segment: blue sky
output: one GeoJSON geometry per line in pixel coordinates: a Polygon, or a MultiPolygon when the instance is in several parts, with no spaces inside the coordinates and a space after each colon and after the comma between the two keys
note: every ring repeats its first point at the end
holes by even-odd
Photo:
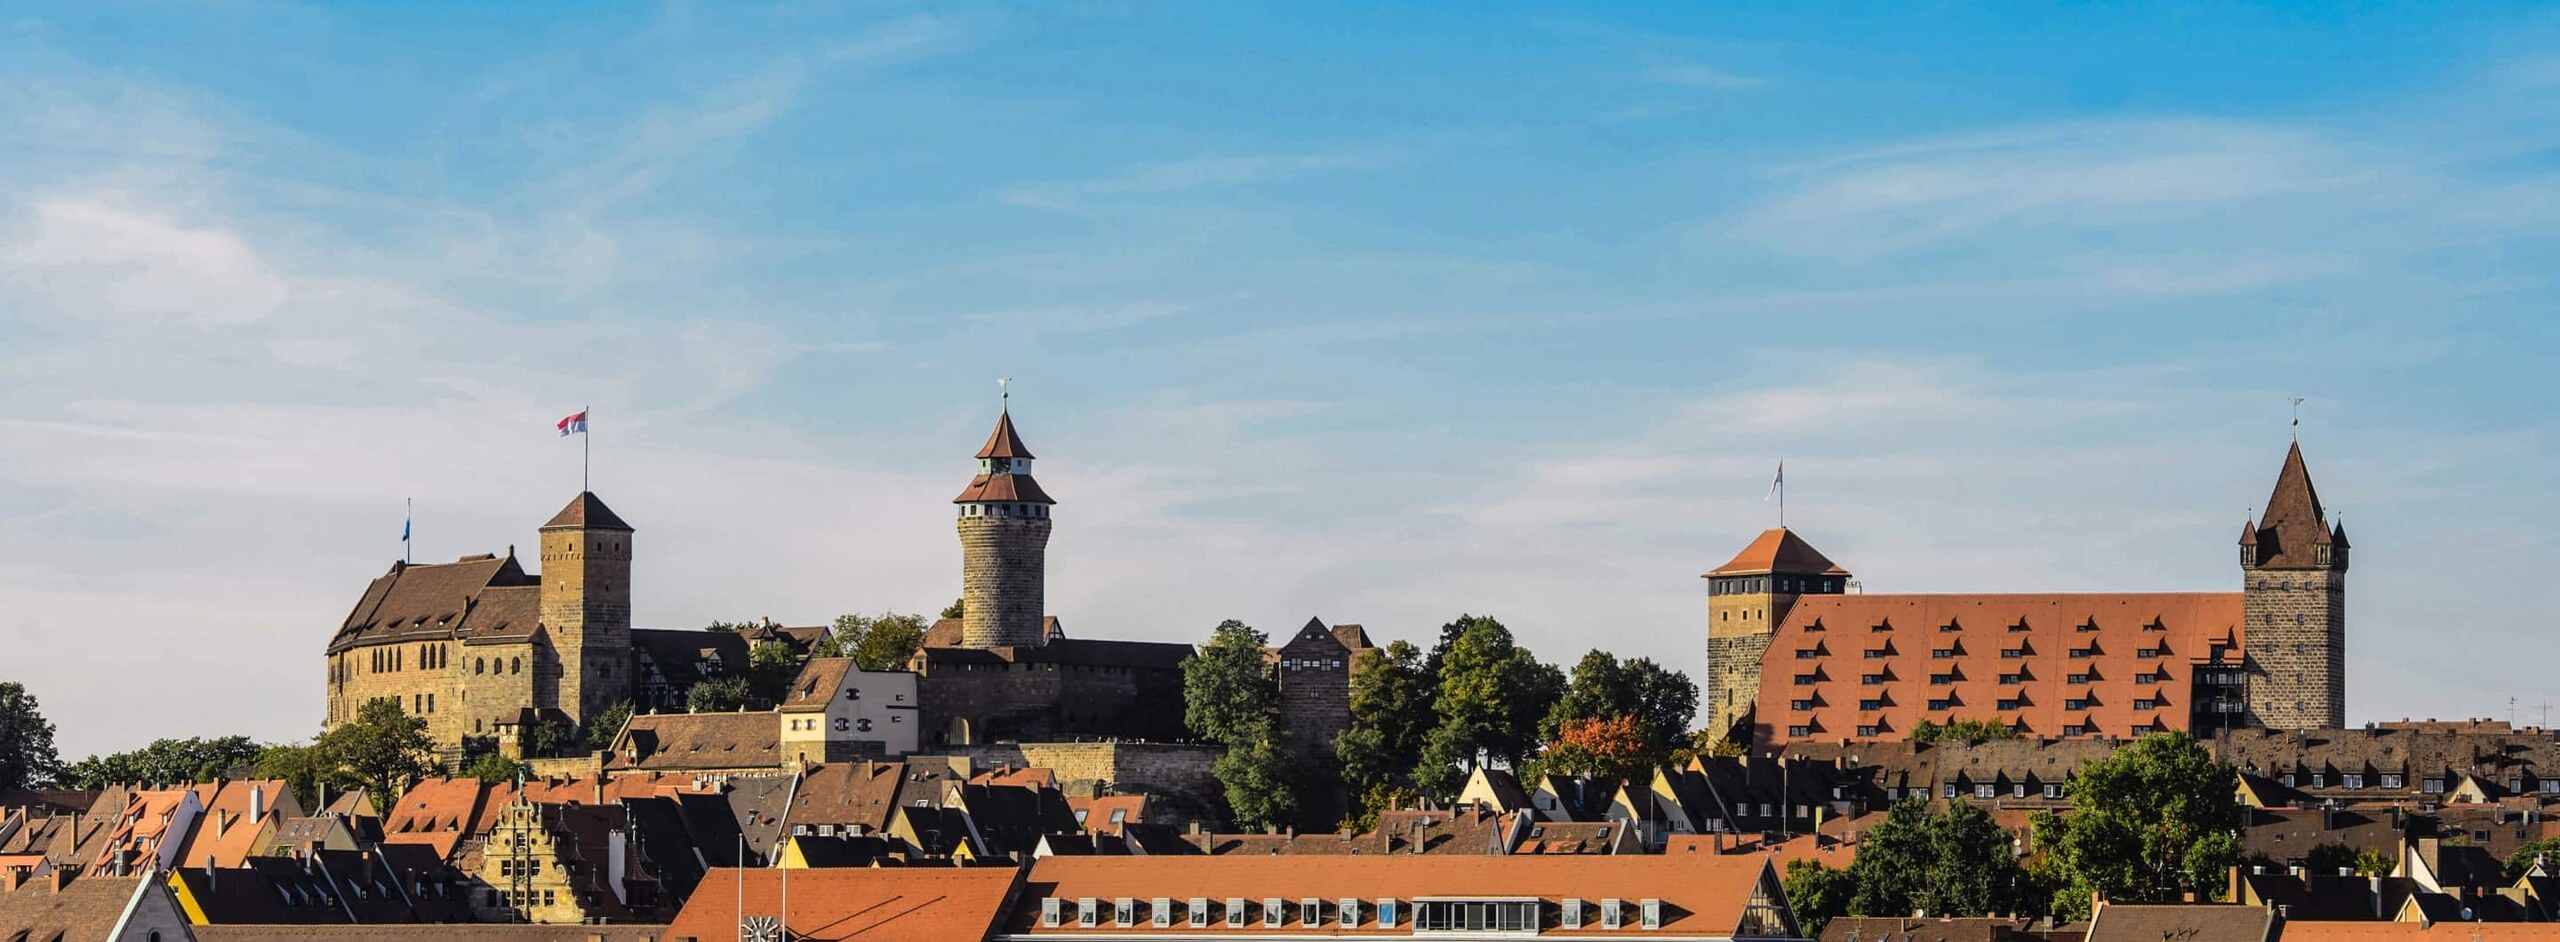
{"type": "Polygon", "coordinates": [[[1191,640],[1227,616],[1283,632],[1312,615],[1418,640],[1459,612],[1492,612],[1552,661],[1595,645],[1700,669],[1705,598],[1696,578],[1773,521],[1766,480],[1785,455],[1791,524],[1878,591],[2236,589],[2233,536],[2272,485],[2296,395],[2315,480],[2352,529],[2350,719],[2538,713],[2558,643],[2536,588],[2555,563],[2549,374],[2560,345],[2560,15],[2505,4],[2042,7],[1221,5],[1086,2],[1030,7],[931,4],[305,6],[257,3],[12,5],[0,22],[0,577],[0,676],[32,684],[75,755],[173,734],[307,735],[320,713],[319,647],[367,579],[397,556],[401,500],[417,499],[420,560],[520,546],[576,486],[577,448],[549,435],[560,414],[595,407],[596,489],[639,527],[641,624],[939,608],[958,583],[948,511],[1005,377],[1059,510],[1050,603],[1073,634],[1191,640]]]}

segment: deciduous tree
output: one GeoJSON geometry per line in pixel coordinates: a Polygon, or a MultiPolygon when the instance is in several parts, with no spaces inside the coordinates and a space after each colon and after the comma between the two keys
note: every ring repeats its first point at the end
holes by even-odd
{"type": "Polygon", "coordinates": [[[1955,719],[1943,725],[1924,718],[1913,725],[1905,738],[1914,745],[1927,745],[1943,741],[1959,741],[1971,743],[2022,738],[2022,734],[2008,724],[1994,719],[1955,719]]]}
{"type": "Polygon", "coordinates": [[[1271,717],[1267,714],[1248,719],[1239,727],[1226,731],[1231,738],[1226,751],[1213,762],[1212,771],[1222,785],[1235,826],[1250,831],[1289,822],[1298,809],[1294,760],[1271,717]]]}
{"type": "Polygon", "coordinates": [[[206,782],[249,767],[263,748],[244,735],[211,738],[159,739],[139,750],[88,757],[64,768],[58,779],[73,788],[99,788],[114,784],[206,782]]]}
{"type": "Polygon", "coordinates": [[[1432,725],[1434,691],[1422,670],[1421,652],[1409,642],[1398,640],[1381,649],[1373,648],[1360,653],[1349,684],[1350,725],[1335,739],[1335,751],[1348,794],[1362,797],[1354,814],[1374,814],[1369,797],[1400,787],[1410,790],[1409,777],[1421,758],[1424,740],[1432,725]]]}
{"type": "Polygon", "coordinates": [[[1451,624],[1460,626],[1440,665],[1438,695],[1434,706],[1440,722],[1426,742],[1423,764],[1414,777],[1427,793],[1446,798],[1450,780],[1463,782],[1465,774],[1486,758],[1515,769],[1537,748],[1539,726],[1564,692],[1564,674],[1517,645],[1508,629],[1490,617],[1466,615],[1451,624]]]}
{"type": "Polygon", "coordinates": [[[591,719],[585,732],[585,742],[591,749],[601,751],[609,748],[627,724],[634,711],[633,702],[625,700],[615,704],[591,719]]]}
{"type": "Polygon", "coordinates": [[[745,708],[751,693],[747,678],[740,676],[732,676],[698,682],[688,689],[686,697],[687,711],[693,713],[730,712],[745,708]]]}
{"type": "Polygon", "coordinates": [[[2242,859],[2241,812],[2235,793],[2236,775],[2185,732],[2154,733],[2121,746],[2108,757],[2083,767],[2067,788],[2072,807],[2068,816],[2038,815],[2035,825],[2037,843],[2055,884],[2053,911],[2058,918],[2087,918],[2093,892],[2118,902],[2176,902],[2190,889],[2206,900],[2216,898],[2227,884],[2227,868],[2242,859]]]}
{"type": "Polygon", "coordinates": [[[1881,822],[1868,830],[1849,871],[1857,887],[1849,911],[1869,916],[1900,916],[1923,910],[1933,916],[1976,916],[2018,909],[2020,888],[2029,884],[2014,851],[2013,838],[1976,805],[1961,801],[1951,802],[1944,812],[1931,812],[1923,799],[1913,798],[1896,803],[1881,822]]]}
{"type": "Polygon", "coordinates": [[[1267,635],[1231,618],[1217,626],[1210,639],[1182,664],[1185,700],[1185,726],[1196,736],[1231,747],[1251,741],[1271,727],[1269,720],[1277,699],[1277,686],[1265,658],[1267,635]]]}
{"type": "Polygon", "coordinates": [[[822,657],[852,657],[862,670],[885,671],[902,669],[922,643],[927,624],[921,615],[884,612],[878,615],[846,614],[835,619],[830,636],[814,655],[822,657]]]}
{"type": "Polygon", "coordinates": [[[36,697],[17,682],[0,682],[0,791],[49,785],[62,767],[54,742],[55,727],[43,715],[36,697]]]}
{"type": "Polygon", "coordinates": [[[355,719],[322,736],[318,745],[330,763],[366,790],[378,813],[388,816],[392,806],[412,783],[434,772],[433,743],[427,733],[427,721],[404,713],[397,701],[379,697],[360,706],[355,719]]]}
{"type": "Polygon", "coordinates": [[[1858,884],[1848,871],[1829,867],[1815,859],[1796,859],[1787,864],[1782,879],[1786,895],[1806,936],[1819,937],[1823,928],[1831,919],[1847,913],[1858,884]]]}
{"type": "Polygon", "coordinates": [[[1697,710],[1698,688],[1683,673],[1665,669],[1645,657],[1621,661],[1609,652],[1594,650],[1587,652],[1574,668],[1564,693],[1541,723],[1541,735],[1552,742],[1564,726],[1569,721],[1630,717],[1636,720],[1648,763],[1664,762],[1683,742],[1685,729],[1697,710]]]}

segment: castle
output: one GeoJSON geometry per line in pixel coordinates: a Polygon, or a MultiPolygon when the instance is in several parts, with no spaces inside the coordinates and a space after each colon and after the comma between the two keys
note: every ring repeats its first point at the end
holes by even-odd
{"type": "Polygon", "coordinates": [[[2350,562],[2347,535],[2322,509],[2297,443],[2288,451],[2261,519],[2245,525],[2238,545],[2243,590],[2231,593],[1858,594],[1850,574],[1786,527],[1765,531],[1731,560],[1709,572],[1707,726],[1740,742],[1771,744],[1817,740],[1900,740],[1918,723],[1993,719],[2024,735],[2051,738],[2121,738],[2153,731],[2186,730],[2204,734],[2231,728],[2304,729],[2345,725],[2345,576],[2350,562]]]}
{"type": "MultiPolygon", "coordinates": [[[[502,749],[537,724],[552,720],[579,730],[620,702],[633,702],[638,713],[681,711],[691,684],[743,671],[758,638],[789,641],[802,655],[815,640],[756,625],[741,631],[634,629],[630,600],[634,529],[593,493],[582,493],[539,528],[540,573],[528,573],[512,550],[437,564],[396,563],[369,584],[326,647],[326,728],[351,721],[365,702],[387,698],[426,722],[443,760],[459,760],[471,739],[502,749]]],[[[908,665],[916,691],[915,741],[934,746],[1087,738],[1174,740],[1183,737],[1180,664],[1192,651],[1188,644],[1069,639],[1045,610],[1045,553],[1055,503],[1031,476],[1032,458],[1006,409],[977,457],[977,473],[954,501],[962,553],[962,616],[934,624],[908,665]]]]}

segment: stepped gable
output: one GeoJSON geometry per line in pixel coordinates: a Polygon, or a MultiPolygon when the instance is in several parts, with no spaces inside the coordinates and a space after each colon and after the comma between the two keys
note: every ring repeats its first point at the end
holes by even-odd
{"type": "Polygon", "coordinates": [[[1834,563],[1790,530],[1782,527],[1764,531],[1728,562],[1704,574],[1708,577],[1773,573],[1804,575],[1847,576],[1848,571],[1834,563]]]}

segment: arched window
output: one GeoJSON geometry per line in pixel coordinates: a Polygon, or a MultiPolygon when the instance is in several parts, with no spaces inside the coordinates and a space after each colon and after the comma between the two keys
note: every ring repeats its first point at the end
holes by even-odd
{"type": "Polygon", "coordinates": [[[484,673],[485,669],[485,658],[474,658],[474,675],[484,673]]]}
{"type": "Polygon", "coordinates": [[[517,657],[510,660],[510,674],[521,674],[521,658],[517,657]]]}

